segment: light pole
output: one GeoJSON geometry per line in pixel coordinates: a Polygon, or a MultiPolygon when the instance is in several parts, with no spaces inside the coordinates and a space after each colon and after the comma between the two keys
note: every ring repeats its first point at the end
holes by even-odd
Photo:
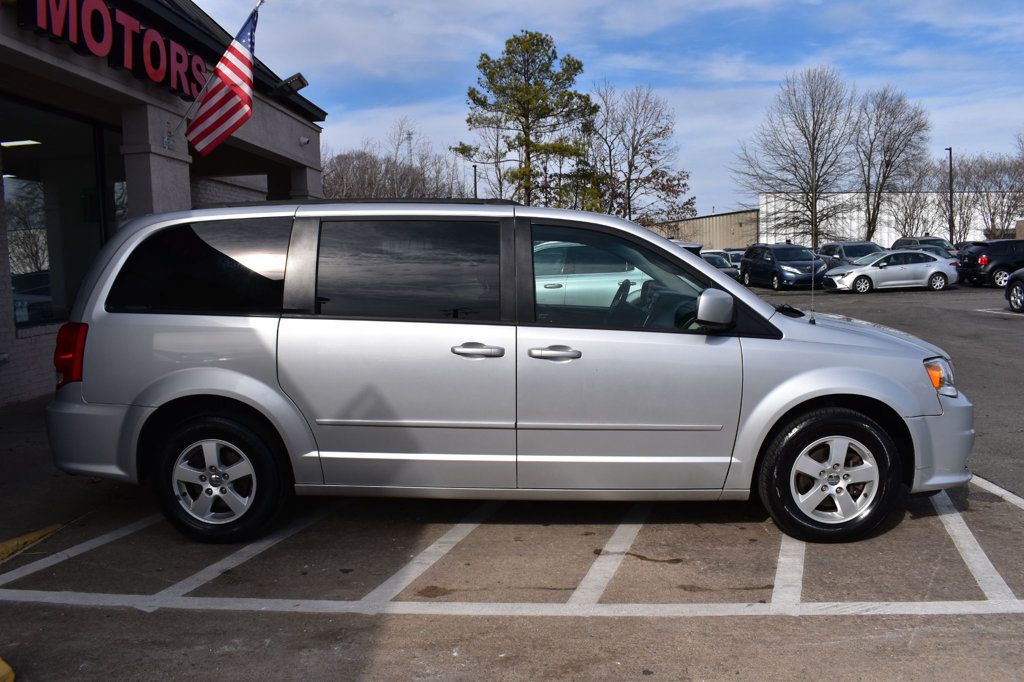
{"type": "Polygon", "coordinates": [[[478,199],[477,182],[477,164],[472,164],[473,172],[473,185],[474,199],[478,199]]]}
{"type": "Polygon", "coordinates": [[[952,147],[948,147],[944,149],[948,152],[948,180],[949,186],[948,211],[949,239],[951,243],[955,241],[955,236],[953,200],[953,174],[952,151],[952,147]]]}

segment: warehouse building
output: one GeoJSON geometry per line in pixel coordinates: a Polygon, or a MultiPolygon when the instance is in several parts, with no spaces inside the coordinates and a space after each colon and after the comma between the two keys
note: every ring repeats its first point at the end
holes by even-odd
{"type": "Polygon", "coordinates": [[[53,388],[52,356],[55,332],[70,310],[81,280],[101,246],[127,220],[138,215],[249,200],[321,197],[320,134],[325,112],[296,92],[306,81],[299,75],[283,80],[259,61],[254,68],[254,115],[240,130],[205,158],[192,153],[178,124],[245,17],[228,33],[189,0],[0,0],[0,209],[5,229],[0,230],[0,375],[0,405],[45,394],[53,388]]]}
{"type": "Polygon", "coordinates": [[[748,246],[758,241],[759,209],[746,209],[737,211],[700,216],[688,219],[661,223],[651,226],[650,229],[670,239],[678,239],[701,244],[707,249],[736,248],[748,246]]]}

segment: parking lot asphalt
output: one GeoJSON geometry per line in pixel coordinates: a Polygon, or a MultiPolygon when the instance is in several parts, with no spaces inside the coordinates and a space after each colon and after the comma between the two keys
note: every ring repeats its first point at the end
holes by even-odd
{"type": "MultiPolygon", "coordinates": [[[[59,530],[0,563],[0,654],[23,680],[58,678],[250,678],[254,676],[376,678],[571,678],[624,677],[770,679],[826,676],[839,679],[958,678],[1019,679],[1024,666],[1024,478],[1017,463],[1023,444],[1016,377],[1021,375],[1024,317],[998,312],[1006,304],[996,290],[956,289],[948,291],[815,296],[815,307],[903,329],[940,345],[953,355],[959,385],[977,405],[978,441],[971,464],[981,477],[969,486],[930,498],[914,498],[873,538],[845,545],[808,545],[783,536],[755,502],[711,504],[548,503],[309,498],[296,500],[291,518],[267,538],[247,545],[215,546],[191,543],[162,521],[147,490],[58,473],[49,464],[39,400],[0,411],[0,542],[60,523],[59,530]]],[[[786,292],[764,298],[807,308],[809,293],[786,292]]]]}

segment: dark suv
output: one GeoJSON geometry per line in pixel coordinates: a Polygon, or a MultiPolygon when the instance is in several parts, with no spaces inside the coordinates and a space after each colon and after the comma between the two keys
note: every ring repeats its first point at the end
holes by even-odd
{"type": "Polygon", "coordinates": [[[846,264],[851,264],[857,259],[875,253],[883,252],[882,248],[873,242],[867,241],[847,241],[823,244],[819,249],[818,253],[830,267],[846,264]]]}
{"type": "Polygon", "coordinates": [[[748,248],[741,259],[740,268],[741,281],[748,286],[755,284],[766,285],[776,290],[810,286],[813,280],[814,286],[820,286],[827,266],[806,247],[790,244],[757,244],[748,248]]]}
{"type": "Polygon", "coordinates": [[[1014,271],[1024,267],[1024,239],[1001,239],[987,241],[968,247],[959,254],[958,271],[961,280],[976,286],[987,284],[992,284],[1001,288],[1005,287],[1014,271]]]}
{"type": "Polygon", "coordinates": [[[897,239],[891,246],[891,250],[904,249],[913,249],[918,246],[923,245],[929,245],[941,247],[949,252],[954,256],[958,255],[957,249],[946,239],[929,235],[925,235],[918,237],[905,237],[897,239]]]}

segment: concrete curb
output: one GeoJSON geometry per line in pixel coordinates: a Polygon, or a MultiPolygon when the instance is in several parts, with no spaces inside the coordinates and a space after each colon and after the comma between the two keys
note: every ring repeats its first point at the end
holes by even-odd
{"type": "MultiPolygon", "coordinates": [[[[53,524],[42,529],[25,534],[21,536],[0,542],[0,565],[24,549],[52,535],[63,528],[64,524],[53,524]]],[[[2,666],[0,666],[0,682],[8,682],[2,675],[2,666]]]]}

